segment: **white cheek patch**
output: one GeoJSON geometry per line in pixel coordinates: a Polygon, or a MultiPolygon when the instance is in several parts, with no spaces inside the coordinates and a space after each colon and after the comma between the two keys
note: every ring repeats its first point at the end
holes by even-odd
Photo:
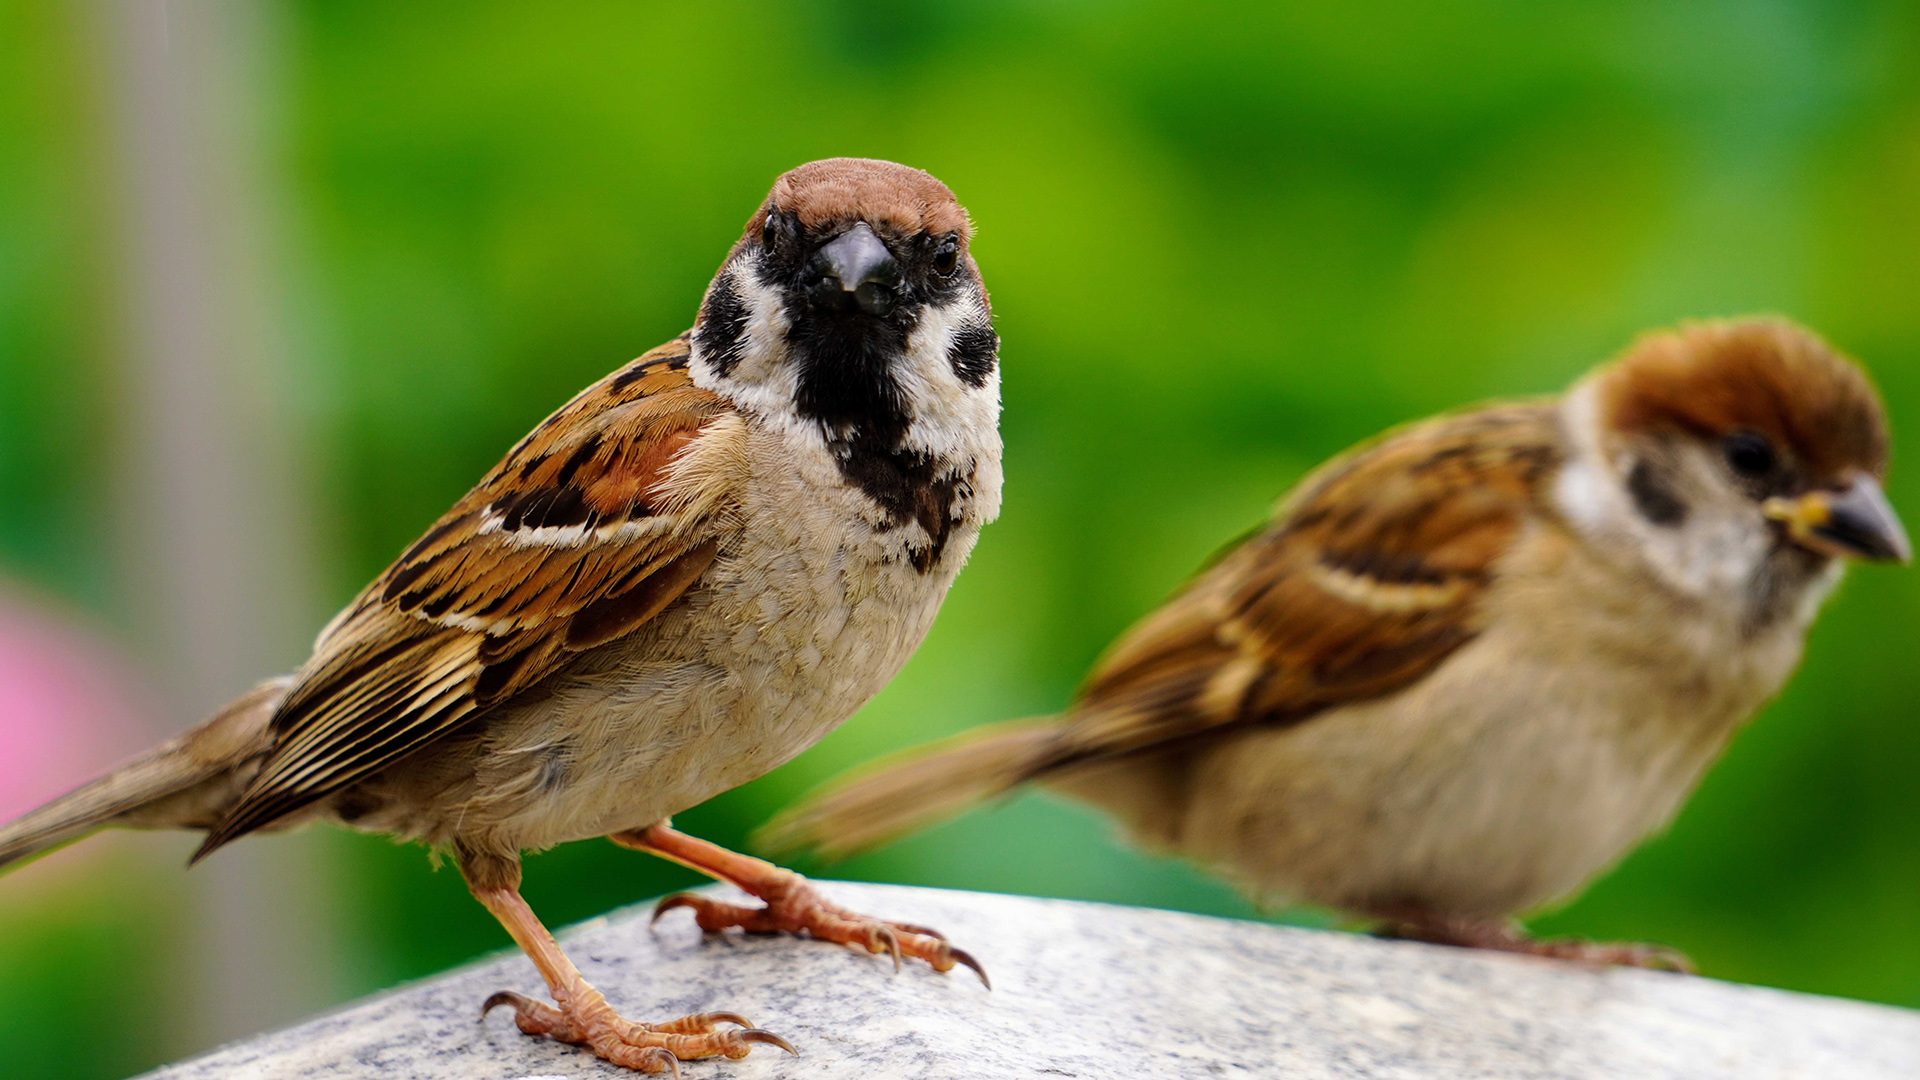
{"type": "MultiPolygon", "coordinates": [[[[997,361],[974,386],[956,371],[953,354],[960,334],[990,328],[990,316],[980,294],[968,291],[941,306],[926,306],[908,337],[903,355],[891,359],[891,372],[903,400],[908,424],[899,449],[920,454],[957,471],[971,473],[972,513],[987,521],[998,515],[1000,486],[999,377],[997,361]]],[[[786,338],[792,326],[780,293],[757,280],[753,256],[740,258],[722,273],[745,314],[731,369],[722,374],[718,363],[704,352],[697,333],[688,371],[695,385],[720,395],[768,426],[781,431],[801,457],[826,463],[833,457],[831,434],[821,422],[803,418],[798,414],[799,373],[786,338]]],[[[956,518],[962,514],[965,499],[954,502],[956,518]]]]}
{"type": "Polygon", "coordinates": [[[1758,527],[1757,512],[1741,497],[1730,491],[1722,493],[1706,472],[1712,465],[1682,456],[1682,476],[1691,477],[1680,498],[1688,505],[1683,523],[1655,525],[1637,508],[1624,480],[1634,463],[1609,460],[1600,443],[1592,389],[1584,384],[1569,395],[1561,410],[1573,452],[1553,483],[1553,502],[1571,526],[1600,548],[1628,553],[1674,590],[1740,611],[1748,601],[1752,582],[1767,554],[1769,540],[1765,529],[1758,527]]]}
{"type": "Polygon", "coordinates": [[[988,449],[998,452],[999,374],[997,362],[977,388],[962,379],[951,361],[956,338],[961,331],[989,324],[989,316],[975,295],[969,293],[944,307],[927,307],[908,340],[905,354],[894,371],[910,408],[911,418],[905,444],[935,457],[958,461],[979,457],[988,449]]]}
{"type": "Polygon", "coordinates": [[[737,359],[731,371],[721,376],[696,339],[688,370],[695,385],[727,397],[742,409],[771,419],[791,415],[798,389],[797,375],[787,355],[786,336],[790,323],[779,294],[757,280],[751,259],[740,259],[725,270],[726,278],[747,312],[747,320],[737,348],[737,359]]]}
{"type": "Polygon", "coordinates": [[[1590,536],[1597,536],[1613,531],[1611,525],[1619,516],[1618,493],[1596,464],[1588,460],[1575,459],[1562,468],[1554,484],[1553,495],[1555,504],[1572,525],[1590,536]]]}
{"type": "Polygon", "coordinates": [[[1553,483],[1553,502],[1570,524],[1595,542],[1618,543],[1634,532],[1634,512],[1623,486],[1612,473],[1598,444],[1596,406],[1591,386],[1583,383],[1570,393],[1561,408],[1563,426],[1572,444],[1572,452],[1553,483]]]}

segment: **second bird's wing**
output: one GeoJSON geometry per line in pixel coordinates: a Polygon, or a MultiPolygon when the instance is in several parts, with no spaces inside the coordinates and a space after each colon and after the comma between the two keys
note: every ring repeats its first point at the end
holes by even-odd
{"type": "Polygon", "coordinates": [[[1389,693],[1416,681],[1482,630],[1482,602],[1500,558],[1516,539],[1561,453],[1551,406],[1527,403],[1450,416],[1393,432],[1326,465],[1300,485],[1269,525],[1227,551],[1168,603],[1124,635],[1096,667],[1029,776],[1084,761],[1105,759],[1236,725],[1297,723],[1332,706],[1389,693]]]}

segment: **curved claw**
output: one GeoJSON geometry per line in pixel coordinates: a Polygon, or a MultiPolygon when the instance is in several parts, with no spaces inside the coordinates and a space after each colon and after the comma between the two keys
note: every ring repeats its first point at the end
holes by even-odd
{"type": "Polygon", "coordinates": [[[761,1043],[777,1047],[796,1057],[800,1056],[797,1050],[785,1039],[769,1031],[755,1028],[749,1028],[737,1033],[737,1038],[744,1042],[761,1043]]]}
{"type": "Polygon", "coordinates": [[[531,999],[514,991],[502,990],[491,995],[483,1003],[480,1010],[480,1018],[483,1019],[495,1008],[502,1005],[511,1005],[518,1011],[535,1003],[531,999]]]}
{"type": "Polygon", "coordinates": [[[988,990],[992,989],[990,980],[983,967],[978,960],[965,950],[949,946],[948,953],[955,962],[974,971],[988,990]]]}
{"type": "Polygon", "coordinates": [[[918,936],[928,937],[943,942],[948,940],[946,936],[937,929],[916,924],[896,922],[890,922],[889,925],[895,930],[918,936]]]}
{"type": "Polygon", "coordinates": [[[891,954],[896,974],[902,970],[902,954],[898,936],[892,929],[884,925],[875,925],[873,939],[869,946],[869,952],[879,952],[881,945],[891,954]]]}
{"type": "Polygon", "coordinates": [[[645,1059],[657,1067],[651,1068],[641,1067],[648,1072],[670,1072],[675,1080],[683,1080],[678,1058],[670,1052],[660,1047],[653,1047],[646,1052],[645,1059]]]}
{"type": "Polygon", "coordinates": [[[739,1014],[731,1012],[706,1012],[708,1013],[697,1014],[701,1020],[710,1023],[731,1023],[743,1029],[755,1029],[750,1020],[739,1014]]]}
{"type": "Polygon", "coordinates": [[[661,916],[672,909],[683,907],[698,908],[700,898],[690,893],[680,892],[663,897],[655,906],[650,919],[650,926],[656,924],[661,916]]]}

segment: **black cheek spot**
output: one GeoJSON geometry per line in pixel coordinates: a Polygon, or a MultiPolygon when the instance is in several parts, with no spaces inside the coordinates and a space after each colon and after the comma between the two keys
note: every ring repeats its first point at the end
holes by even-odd
{"type": "Polygon", "coordinates": [[[1689,508],[1665,483],[1645,461],[1635,463],[1627,478],[1627,487],[1639,512],[1651,523],[1667,527],[1677,526],[1685,520],[1689,508]]]}
{"type": "Polygon", "coordinates": [[[949,360],[957,377],[969,386],[977,388],[983,386],[994,369],[998,342],[997,334],[986,323],[970,323],[955,331],[949,353],[949,360]]]}
{"type": "Polygon", "coordinates": [[[703,306],[699,327],[694,331],[694,339],[717,375],[726,376],[736,367],[741,358],[744,336],[750,315],[744,300],[735,286],[731,273],[725,273],[715,282],[703,306]]]}

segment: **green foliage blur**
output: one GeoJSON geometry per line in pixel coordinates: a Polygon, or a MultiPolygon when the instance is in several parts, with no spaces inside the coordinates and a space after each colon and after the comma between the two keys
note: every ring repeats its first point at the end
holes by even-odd
{"type": "MultiPolygon", "coordinates": [[[[919,4],[729,0],[695,5],[287,3],[281,13],[285,199],[295,230],[304,414],[315,436],[328,606],[343,603],[541,416],[598,375],[688,326],[705,283],[776,174],[806,159],[850,153],[928,168],[970,207],[1003,341],[1007,499],[922,650],[896,682],[830,739],[786,768],[679,817],[683,829],[734,846],[782,805],[849,765],[976,724],[1057,709],[1104,645],[1323,457],[1390,424],[1485,397],[1552,392],[1647,328],[1690,317],[1777,310],[1809,323],[1870,366],[1890,402],[1899,449],[1920,430],[1920,11],[1896,1],[1530,4],[1519,0],[1383,0],[1365,5],[956,1],[919,4]]],[[[1920,1007],[1919,581],[1911,570],[1857,571],[1815,628],[1803,671],[1709,777],[1672,829],[1535,930],[1674,944],[1718,977],[1920,1007]]],[[[108,510],[116,375],[103,326],[110,265],[96,47],[66,5],[8,1],[0,20],[0,570],[116,621],[108,510]]],[[[0,882],[0,1057],[14,1077],[120,1076],[174,1053],[155,1008],[184,962],[167,939],[178,873],[106,869],[57,895],[8,900],[27,873],[0,882]]],[[[1031,794],[830,870],[841,876],[1153,905],[1246,918],[1263,914],[1191,868],[1129,852],[1090,812],[1031,794]]],[[[324,841],[337,881],[329,902],[353,949],[342,1000],[508,945],[503,932],[419,850],[343,834],[324,841]]],[[[528,860],[527,898],[555,926],[693,882],[684,869],[586,842],[528,860]]],[[[1920,523],[1920,469],[1896,462],[1891,499],[1920,523]]]]}

